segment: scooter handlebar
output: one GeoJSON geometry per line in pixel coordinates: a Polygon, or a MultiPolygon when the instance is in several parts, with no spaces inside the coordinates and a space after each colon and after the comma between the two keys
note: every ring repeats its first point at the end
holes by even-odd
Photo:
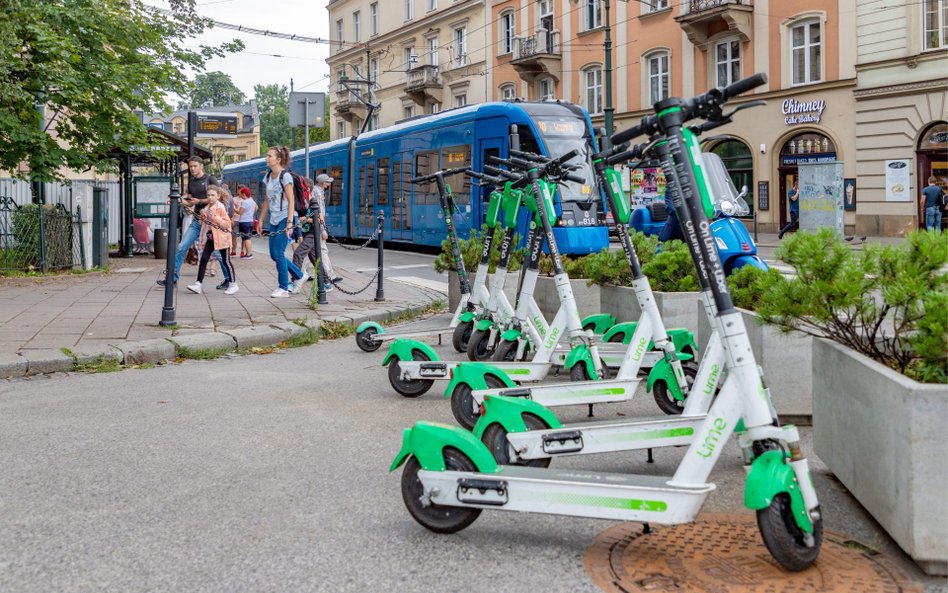
{"type": "Polygon", "coordinates": [[[755,88],[763,85],[767,83],[768,78],[766,73],[761,72],[740,80],[720,90],[725,100],[744,93],[755,88]]]}
{"type": "Polygon", "coordinates": [[[417,183],[434,180],[439,176],[445,177],[460,173],[466,173],[470,171],[470,167],[462,167],[460,168],[453,168],[441,170],[428,175],[418,176],[410,179],[409,183],[417,183]]]}

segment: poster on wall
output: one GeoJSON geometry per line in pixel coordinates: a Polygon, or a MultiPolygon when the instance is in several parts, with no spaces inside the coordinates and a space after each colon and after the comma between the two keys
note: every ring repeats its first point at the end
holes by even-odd
{"type": "Polygon", "coordinates": [[[844,181],[844,209],[847,211],[856,211],[856,178],[846,178],[844,181]]]}
{"type": "Polygon", "coordinates": [[[885,161],[886,202],[907,202],[911,200],[909,180],[910,162],[907,158],[898,160],[889,160],[885,161]]]}
{"type": "Polygon", "coordinates": [[[843,162],[832,163],[804,164],[799,165],[800,213],[800,229],[814,231],[823,227],[831,227],[842,238],[844,230],[844,193],[843,162]]]}
{"type": "Polygon", "coordinates": [[[662,168],[648,167],[644,167],[632,171],[630,177],[630,204],[632,208],[647,206],[649,204],[655,201],[660,201],[664,200],[666,181],[664,173],[662,168]]]}

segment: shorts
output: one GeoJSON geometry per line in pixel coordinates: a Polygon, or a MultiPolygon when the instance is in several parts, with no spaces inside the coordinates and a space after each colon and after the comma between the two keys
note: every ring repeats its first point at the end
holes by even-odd
{"type": "Polygon", "coordinates": [[[251,220],[251,222],[238,222],[238,228],[241,239],[247,240],[251,238],[251,234],[254,229],[254,224],[251,220]]]}

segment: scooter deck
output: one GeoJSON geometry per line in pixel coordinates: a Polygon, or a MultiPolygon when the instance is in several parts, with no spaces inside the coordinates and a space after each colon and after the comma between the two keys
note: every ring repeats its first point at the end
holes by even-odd
{"type": "Polygon", "coordinates": [[[537,430],[515,433],[507,433],[507,440],[521,459],[540,459],[558,456],[577,455],[690,445],[706,415],[687,417],[661,417],[631,420],[617,420],[569,424],[557,429],[537,430]]]}
{"type": "MultiPolygon", "coordinates": [[[[405,360],[399,362],[402,380],[409,380],[423,379],[428,380],[449,380],[454,369],[463,364],[470,364],[470,361],[411,361],[405,360]]],[[[548,362],[491,362],[491,365],[503,371],[515,382],[534,382],[542,380],[550,371],[554,365],[548,362]]]]}
{"type": "Polygon", "coordinates": [[[631,380],[613,380],[570,382],[565,382],[518,388],[500,388],[480,390],[473,390],[472,396],[476,404],[482,403],[486,395],[497,395],[515,397],[525,397],[548,407],[558,406],[622,402],[631,400],[641,380],[636,378],[631,380]]]}
{"type": "Polygon", "coordinates": [[[502,466],[498,473],[488,473],[420,470],[418,475],[431,502],[442,505],[471,507],[606,519],[650,522],[658,524],[677,524],[691,521],[696,516],[708,494],[716,488],[713,484],[702,484],[692,487],[669,486],[670,477],[567,470],[556,470],[515,466],[502,466]]]}

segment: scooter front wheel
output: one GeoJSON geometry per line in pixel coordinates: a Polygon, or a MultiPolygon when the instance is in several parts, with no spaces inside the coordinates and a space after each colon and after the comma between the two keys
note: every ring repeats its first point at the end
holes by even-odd
{"type": "MultiPolygon", "coordinates": [[[[471,385],[464,381],[456,385],[451,395],[451,404],[452,412],[455,418],[462,427],[468,430],[473,429],[480,415],[480,411],[474,407],[474,402],[471,385]]],[[[502,388],[506,386],[501,380],[493,375],[489,374],[485,376],[485,382],[488,389],[502,388]]]]}
{"type": "Polygon", "coordinates": [[[778,563],[788,571],[797,572],[807,568],[818,558],[823,538],[823,525],[822,518],[813,521],[813,532],[809,535],[798,527],[793,517],[789,494],[781,493],[774,497],[770,505],[757,511],[757,523],[766,547],[778,563]]]}
{"type": "Polygon", "coordinates": [[[466,322],[460,322],[455,328],[452,337],[452,344],[455,350],[459,352],[466,352],[474,325],[473,321],[466,322]]]}
{"type": "Polygon", "coordinates": [[[490,330],[474,330],[471,335],[470,339],[468,343],[467,351],[469,359],[473,361],[481,361],[488,360],[494,352],[494,348],[490,341],[491,334],[490,330]]]}
{"type": "MultiPolygon", "coordinates": [[[[507,438],[508,432],[498,423],[492,423],[485,431],[481,440],[490,450],[497,463],[501,465],[515,465],[545,468],[550,465],[551,458],[546,458],[526,460],[519,458],[508,442],[507,438]]],[[[543,420],[533,414],[525,413],[522,417],[528,430],[543,430],[549,428],[543,420]]]]}
{"type": "Polygon", "coordinates": [[[375,340],[374,337],[378,334],[378,330],[372,326],[356,334],[356,341],[359,348],[366,352],[373,352],[379,349],[382,344],[382,340],[375,340]]]}
{"type": "MultiPolygon", "coordinates": [[[[519,344],[518,340],[501,340],[497,346],[492,357],[494,361],[513,362],[517,360],[516,357],[519,344]]],[[[526,347],[520,361],[526,360],[529,351],[529,347],[526,347]]]]}
{"type": "MultiPolygon", "coordinates": [[[[437,533],[455,533],[465,528],[476,520],[482,510],[473,508],[447,506],[424,502],[422,498],[424,494],[423,484],[418,476],[421,466],[413,455],[407,461],[402,474],[401,487],[403,499],[407,509],[413,518],[425,528],[437,533]]],[[[453,447],[445,447],[443,451],[446,469],[452,471],[476,472],[477,468],[469,458],[453,447]]]]}
{"type": "MultiPolygon", "coordinates": [[[[672,391],[664,380],[659,380],[654,383],[653,388],[653,395],[656,403],[663,412],[669,415],[678,415],[682,414],[685,403],[684,399],[679,400],[674,395],[672,391]]],[[[694,364],[682,363],[682,369],[690,392],[693,387],[697,374],[697,368],[694,364]]]]}
{"type": "MultiPolygon", "coordinates": [[[[388,371],[388,377],[391,385],[401,396],[412,398],[419,397],[428,391],[435,381],[428,379],[402,379],[399,360],[396,356],[389,364],[388,371]]],[[[425,361],[430,360],[428,356],[417,350],[413,350],[413,360],[421,360],[425,361]]]]}

